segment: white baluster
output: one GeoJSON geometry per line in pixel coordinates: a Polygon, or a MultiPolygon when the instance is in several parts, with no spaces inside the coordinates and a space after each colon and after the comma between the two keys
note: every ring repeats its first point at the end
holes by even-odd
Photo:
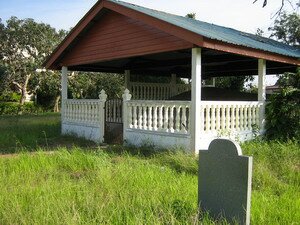
{"type": "Polygon", "coordinates": [[[249,120],[248,121],[248,125],[249,129],[252,129],[252,108],[254,107],[250,105],[249,108],[248,112],[248,116],[249,120]]]}
{"type": "Polygon", "coordinates": [[[191,118],[190,120],[191,115],[190,110],[190,105],[187,107],[189,111],[189,113],[187,117],[187,124],[186,122],[187,126],[186,129],[188,134],[189,132],[190,134],[190,124],[191,118]]]}
{"type": "Polygon", "coordinates": [[[235,121],[235,114],[234,110],[235,112],[235,107],[232,107],[231,109],[231,113],[230,118],[231,126],[230,126],[232,131],[233,130],[235,129],[235,123],[234,125],[235,121]]]}
{"type": "Polygon", "coordinates": [[[148,130],[152,130],[153,129],[152,122],[152,108],[153,108],[150,104],[148,107],[148,130]]]}
{"type": "Polygon", "coordinates": [[[168,132],[169,128],[168,130],[168,108],[170,107],[166,106],[164,108],[164,131],[168,132]]]}
{"type": "Polygon", "coordinates": [[[182,108],[181,124],[181,130],[179,130],[183,133],[187,133],[187,121],[186,114],[187,108],[184,104],[182,108]]]}
{"type": "Polygon", "coordinates": [[[154,105],[153,110],[153,130],[156,131],[158,130],[157,123],[158,125],[157,121],[158,123],[157,119],[158,121],[157,114],[158,106],[156,105],[154,105]]]}
{"type": "Polygon", "coordinates": [[[236,105],[236,130],[239,131],[240,129],[240,121],[239,123],[240,119],[240,111],[239,113],[240,109],[239,111],[239,105],[236,105]]]}
{"type": "Polygon", "coordinates": [[[137,108],[135,103],[134,102],[133,109],[133,126],[136,130],[138,128],[137,123],[137,108]]]}
{"type": "Polygon", "coordinates": [[[220,105],[217,105],[216,108],[216,130],[220,130],[220,105]]]}
{"type": "Polygon", "coordinates": [[[248,130],[248,107],[249,106],[245,105],[244,112],[244,129],[247,130],[248,130]]]}
{"type": "Polygon", "coordinates": [[[174,133],[174,105],[172,105],[170,106],[170,110],[169,125],[169,131],[172,133],[174,133]]]}
{"type": "Polygon", "coordinates": [[[161,105],[159,106],[159,110],[158,125],[158,130],[161,131],[163,130],[163,105],[161,105]]]}
{"type": "Polygon", "coordinates": [[[215,129],[215,124],[216,120],[215,113],[215,106],[213,105],[211,105],[211,131],[214,131],[215,129]]]}
{"type": "Polygon", "coordinates": [[[128,116],[128,126],[129,128],[133,128],[132,121],[132,107],[133,109],[132,105],[127,104],[128,106],[128,112],[127,110],[128,116]]]}
{"type": "Polygon", "coordinates": [[[240,130],[244,130],[244,106],[240,106],[240,130]]]}
{"type": "Polygon", "coordinates": [[[181,105],[177,105],[175,109],[176,111],[175,130],[176,132],[180,132],[180,110],[182,106],[181,105]]]}
{"type": "Polygon", "coordinates": [[[139,116],[138,114],[139,118],[139,122],[138,125],[139,129],[142,129],[143,127],[143,118],[142,109],[142,105],[141,104],[137,107],[139,107],[139,116]]]}
{"type": "Polygon", "coordinates": [[[234,108],[234,106],[226,105],[226,119],[225,117],[226,121],[226,130],[229,130],[230,128],[230,110],[232,112],[234,108]]]}
{"type": "Polygon", "coordinates": [[[223,104],[221,107],[221,130],[225,130],[225,108],[223,104]]]}
{"type": "Polygon", "coordinates": [[[205,121],[206,119],[206,125],[205,123],[206,126],[205,131],[208,132],[210,131],[210,126],[211,128],[210,123],[210,115],[211,117],[210,112],[210,105],[207,104],[206,107],[206,113],[205,118],[206,116],[205,121]]]}
{"type": "Polygon", "coordinates": [[[144,103],[143,105],[143,129],[146,130],[147,130],[147,107],[144,103]]]}

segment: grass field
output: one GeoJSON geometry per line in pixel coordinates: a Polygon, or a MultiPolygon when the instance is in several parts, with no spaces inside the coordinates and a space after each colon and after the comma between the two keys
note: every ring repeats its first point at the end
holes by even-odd
{"type": "MultiPolygon", "coordinates": [[[[0,224],[198,224],[197,197],[197,158],[183,153],[162,152],[158,153],[146,147],[141,149],[131,149],[120,146],[114,146],[102,147],[86,141],[69,137],[60,137],[59,115],[53,114],[34,116],[0,117],[0,153],[19,153],[7,156],[0,156],[0,224]]],[[[242,146],[244,154],[254,155],[254,170],[251,212],[251,224],[300,224],[300,150],[299,142],[293,141],[286,143],[270,142],[248,142],[242,146]]],[[[224,224],[224,221],[211,221],[208,216],[204,215],[201,224],[224,224]]]]}

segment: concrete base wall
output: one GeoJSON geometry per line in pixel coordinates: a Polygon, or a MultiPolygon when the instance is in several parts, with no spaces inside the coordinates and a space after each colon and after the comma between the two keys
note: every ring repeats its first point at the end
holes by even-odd
{"type": "Polygon", "coordinates": [[[162,132],[155,132],[147,131],[132,129],[126,129],[125,133],[124,134],[124,143],[127,144],[137,146],[137,147],[145,145],[152,145],[156,148],[181,149],[186,150],[186,151],[190,151],[190,136],[188,135],[164,133],[162,132]]]}
{"type": "Polygon", "coordinates": [[[85,138],[85,139],[93,141],[97,143],[102,143],[103,141],[103,135],[104,135],[101,131],[101,130],[100,126],[88,125],[84,124],[70,123],[63,122],[62,125],[62,134],[66,135],[73,135],[79,137],[85,138]]]}
{"type": "MultiPolygon", "coordinates": [[[[176,134],[172,133],[154,132],[141,130],[131,129],[126,129],[124,136],[124,143],[127,144],[137,146],[137,147],[145,145],[150,145],[156,148],[181,149],[186,150],[184,151],[191,152],[191,146],[190,142],[192,137],[189,135],[176,134]]],[[[206,133],[202,134],[200,144],[200,150],[207,150],[212,140],[218,138],[229,138],[236,141],[241,142],[251,140],[255,137],[251,131],[240,131],[236,132],[222,134],[206,133]]]]}

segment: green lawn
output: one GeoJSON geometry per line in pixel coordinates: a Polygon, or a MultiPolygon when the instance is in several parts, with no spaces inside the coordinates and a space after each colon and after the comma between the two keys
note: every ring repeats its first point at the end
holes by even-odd
{"type": "Polygon", "coordinates": [[[51,150],[51,149],[63,146],[66,147],[78,146],[83,147],[90,147],[95,146],[95,144],[81,139],[64,136],[65,137],[60,137],[60,115],[56,113],[49,113],[36,116],[25,115],[21,116],[0,116],[0,154],[7,153],[13,153],[23,151],[34,151],[41,147],[45,150],[51,150]]]}
{"type": "MultiPolygon", "coordinates": [[[[180,153],[164,152],[158,153],[147,147],[140,149],[132,149],[116,146],[100,147],[90,142],[69,137],[60,137],[59,115],[53,114],[34,116],[0,117],[0,153],[11,153],[20,152],[16,155],[0,157],[0,224],[194,224],[198,222],[197,199],[197,157],[180,153]],[[35,151],[34,155],[28,151],[35,151]]],[[[243,152],[254,156],[254,169],[251,216],[251,224],[300,224],[300,147],[297,141],[285,143],[250,142],[242,146],[243,152]]],[[[205,214],[202,224],[215,224],[205,214]]]]}

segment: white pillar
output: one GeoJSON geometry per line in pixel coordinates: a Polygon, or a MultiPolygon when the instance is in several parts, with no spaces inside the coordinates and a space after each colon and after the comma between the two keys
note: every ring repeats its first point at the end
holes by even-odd
{"type": "Polygon", "coordinates": [[[105,130],[105,104],[107,97],[107,95],[103,89],[102,89],[99,95],[100,105],[100,109],[98,109],[99,116],[100,130],[100,137],[99,142],[102,143],[104,142],[105,130]]]}
{"type": "Polygon", "coordinates": [[[61,72],[61,125],[62,123],[61,130],[62,128],[61,133],[63,134],[65,133],[64,129],[64,125],[63,125],[67,111],[66,113],[66,104],[65,100],[67,100],[67,94],[68,76],[68,68],[63,66],[61,72]]]}
{"type": "Polygon", "coordinates": [[[191,118],[190,124],[191,140],[191,151],[197,153],[199,152],[200,146],[201,131],[203,130],[203,126],[202,125],[203,121],[201,121],[202,116],[201,115],[202,110],[201,109],[201,48],[193,48],[192,51],[192,68],[191,72],[192,76],[191,95],[191,118]]]}
{"type": "Polygon", "coordinates": [[[129,89],[130,91],[130,86],[129,88],[130,84],[130,70],[125,70],[125,89],[129,89]]]}
{"type": "Polygon", "coordinates": [[[260,113],[260,124],[259,124],[261,132],[264,132],[265,118],[265,110],[266,92],[266,60],[263,59],[259,59],[258,62],[258,101],[264,104],[263,105],[261,108],[260,113]]]}
{"type": "Polygon", "coordinates": [[[130,101],[132,96],[129,91],[128,89],[125,89],[123,96],[122,94],[123,100],[123,116],[122,114],[123,122],[123,140],[125,144],[126,138],[126,129],[129,128],[128,119],[130,115],[131,117],[131,111],[128,111],[131,110],[131,109],[128,110],[128,105],[127,106],[128,101],[130,101]]]}
{"type": "Polygon", "coordinates": [[[62,101],[68,98],[67,95],[68,78],[68,71],[67,67],[63,66],[62,68],[61,77],[61,93],[62,101]]]}

